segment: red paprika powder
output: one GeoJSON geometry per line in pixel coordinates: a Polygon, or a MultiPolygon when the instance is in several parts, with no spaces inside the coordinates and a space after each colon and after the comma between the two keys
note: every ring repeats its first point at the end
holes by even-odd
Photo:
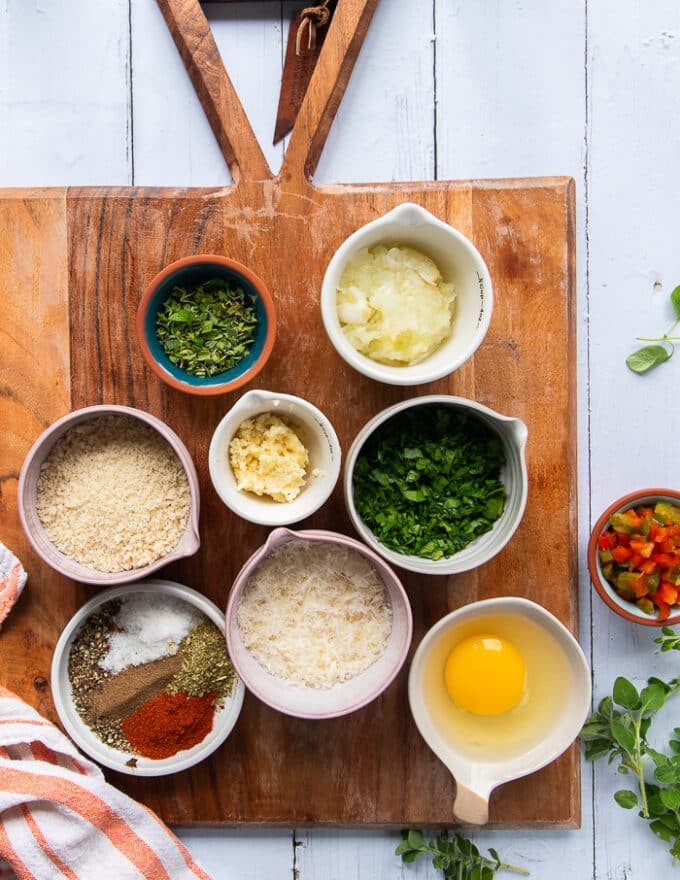
{"type": "Polygon", "coordinates": [[[212,729],[215,709],[215,698],[211,692],[201,696],[189,696],[185,693],[173,694],[161,692],[146,702],[122,722],[122,731],[133,749],[143,756],[155,759],[167,758],[179,751],[190,748],[203,740],[212,729]]]}

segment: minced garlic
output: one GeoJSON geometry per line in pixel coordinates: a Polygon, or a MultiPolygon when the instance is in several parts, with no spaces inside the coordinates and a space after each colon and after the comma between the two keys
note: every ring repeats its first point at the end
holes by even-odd
{"type": "Polygon", "coordinates": [[[254,418],[243,420],[229,445],[229,460],[239,490],[253,493],[259,496],[267,495],[277,502],[291,502],[298,496],[305,482],[310,461],[308,451],[293,428],[280,417],[272,413],[263,413],[254,418]]]}

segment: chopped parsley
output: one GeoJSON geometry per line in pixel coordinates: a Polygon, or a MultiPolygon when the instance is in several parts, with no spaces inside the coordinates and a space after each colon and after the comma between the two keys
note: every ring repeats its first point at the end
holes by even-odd
{"type": "Polygon", "coordinates": [[[383,545],[396,552],[436,560],[456,554],[479,536],[490,530],[504,510],[505,488],[500,479],[500,470],[506,460],[499,435],[477,418],[452,407],[431,404],[399,413],[378,427],[361,449],[356,461],[353,476],[354,504],[361,519],[383,545]]]}

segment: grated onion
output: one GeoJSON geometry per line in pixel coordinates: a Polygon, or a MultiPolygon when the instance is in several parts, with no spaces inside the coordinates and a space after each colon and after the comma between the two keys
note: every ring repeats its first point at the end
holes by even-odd
{"type": "Polygon", "coordinates": [[[340,279],[337,295],[337,313],[345,336],[356,350],[379,362],[401,366],[418,363],[432,353],[450,334],[453,322],[453,308],[456,294],[453,284],[446,282],[432,259],[414,248],[403,245],[388,246],[381,244],[368,248],[362,248],[347,264],[340,279]]]}

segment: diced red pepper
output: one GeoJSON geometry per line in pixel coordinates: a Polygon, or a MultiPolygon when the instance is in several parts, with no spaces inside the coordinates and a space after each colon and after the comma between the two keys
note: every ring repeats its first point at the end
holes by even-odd
{"type": "Polygon", "coordinates": [[[646,506],[623,511],[612,515],[609,526],[599,537],[598,542],[602,573],[622,598],[636,603],[647,612],[656,607],[658,621],[666,620],[670,615],[672,608],[680,605],[680,507],[659,503],[653,508],[646,506]]]}
{"type": "Polygon", "coordinates": [[[660,621],[666,620],[670,615],[670,607],[668,604],[658,597],[658,590],[656,594],[652,595],[652,600],[659,610],[657,618],[660,621]]]}
{"type": "Polygon", "coordinates": [[[600,536],[598,540],[598,545],[599,549],[604,550],[613,549],[616,545],[616,537],[614,533],[610,531],[604,531],[600,536]]]}
{"type": "Polygon", "coordinates": [[[655,562],[660,568],[672,568],[677,563],[677,559],[672,555],[668,553],[656,553],[651,556],[651,560],[655,562]]]}
{"type": "Polygon", "coordinates": [[[676,604],[678,595],[678,588],[667,581],[662,581],[655,595],[663,602],[665,602],[670,605],[676,604]]]}
{"type": "Polygon", "coordinates": [[[612,556],[616,562],[620,563],[625,562],[630,559],[633,554],[631,549],[629,547],[621,546],[617,546],[612,549],[612,556]]]}
{"type": "Polygon", "coordinates": [[[650,536],[653,541],[657,543],[661,543],[667,539],[670,535],[671,527],[658,525],[657,523],[652,523],[651,527],[650,536]]]}
{"type": "Polygon", "coordinates": [[[654,542],[649,542],[642,540],[631,540],[630,547],[635,553],[637,553],[646,559],[650,558],[655,549],[654,542]]]}

